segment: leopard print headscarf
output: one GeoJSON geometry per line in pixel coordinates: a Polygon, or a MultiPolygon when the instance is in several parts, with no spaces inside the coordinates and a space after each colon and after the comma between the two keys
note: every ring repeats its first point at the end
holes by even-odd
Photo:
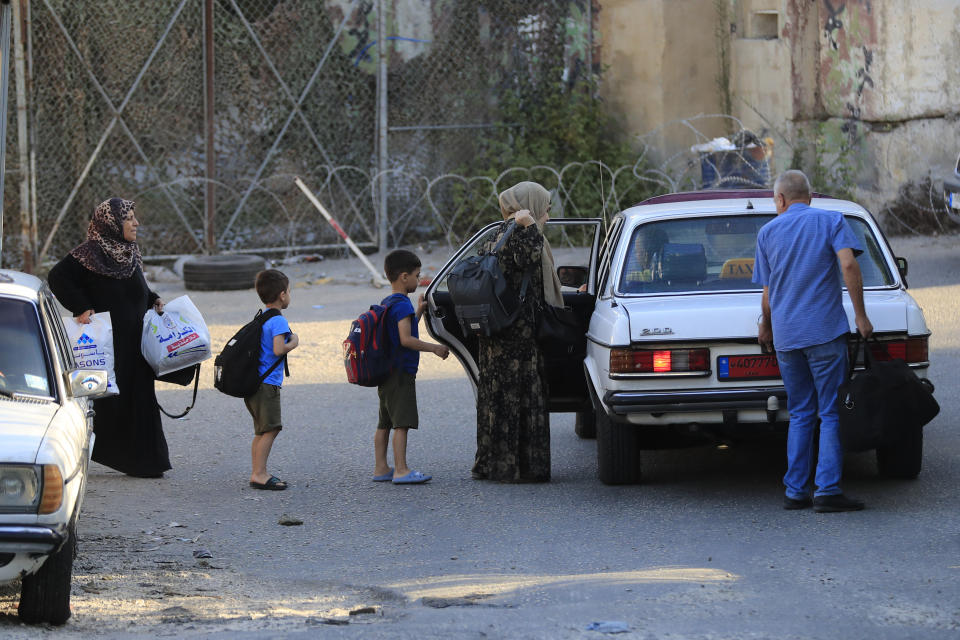
{"type": "Polygon", "coordinates": [[[97,205],[87,230],[87,240],[70,252],[84,267],[98,274],[117,279],[125,279],[133,275],[138,268],[142,268],[142,257],[138,244],[123,239],[123,222],[134,215],[135,202],[116,198],[112,198],[97,205]]]}

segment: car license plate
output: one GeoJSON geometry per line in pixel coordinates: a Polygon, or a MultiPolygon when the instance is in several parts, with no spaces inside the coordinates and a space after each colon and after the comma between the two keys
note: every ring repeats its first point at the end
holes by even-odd
{"type": "Polygon", "coordinates": [[[733,356],[719,356],[717,360],[717,375],[720,380],[758,379],[780,378],[776,356],[772,354],[755,354],[757,355],[733,356]]]}
{"type": "Polygon", "coordinates": [[[948,202],[948,206],[955,209],[960,209],[960,193],[952,192],[947,192],[948,202]]]}

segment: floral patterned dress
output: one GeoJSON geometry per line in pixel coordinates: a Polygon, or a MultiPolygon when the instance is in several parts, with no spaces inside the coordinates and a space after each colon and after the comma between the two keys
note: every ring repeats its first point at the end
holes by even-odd
{"type": "Polygon", "coordinates": [[[519,292],[524,273],[531,273],[524,308],[513,326],[499,335],[479,338],[479,379],[477,405],[477,451],[472,473],[477,478],[506,482],[541,482],[550,480],[550,439],[544,359],[536,340],[536,321],[539,310],[544,304],[542,274],[540,263],[543,238],[536,225],[516,229],[499,253],[499,264],[509,283],[519,292]]]}

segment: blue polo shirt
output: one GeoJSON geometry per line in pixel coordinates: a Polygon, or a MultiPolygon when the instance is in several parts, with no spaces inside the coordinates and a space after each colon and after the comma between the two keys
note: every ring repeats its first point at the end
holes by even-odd
{"type": "Polygon", "coordinates": [[[829,342],[850,331],[849,323],[842,305],[842,278],[837,257],[838,250],[849,248],[857,255],[863,252],[858,240],[841,213],[813,208],[804,204],[793,204],[783,213],[762,227],[758,235],[752,282],[769,287],[769,301],[771,309],[774,346],[777,351],[795,350],[829,342]]]}
{"type": "Polygon", "coordinates": [[[419,337],[417,316],[413,305],[407,295],[395,293],[382,300],[381,305],[391,305],[388,311],[387,319],[389,320],[387,327],[392,346],[400,351],[398,363],[401,369],[411,374],[416,375],[419,363],[419,352],[400,346],[398,323],[406,317],[410,317],[410,328],[411,336],[415,338],[419,337]]]}

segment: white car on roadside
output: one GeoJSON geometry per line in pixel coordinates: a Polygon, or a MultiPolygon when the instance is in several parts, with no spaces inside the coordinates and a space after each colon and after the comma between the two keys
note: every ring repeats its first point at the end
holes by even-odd
{"type": "Polygon", "coordinates": [[[90,400],[107,391],[107,371],[77,368],[55,301],[45,283],[34,276],[0,269],[0,585],[20,581],[19,615],[22,621],[62,624],[70,617],[70,596],[73,562],[76,551],[76,526],[84,494],[92,439],[93,412],[90,400]]]}
{"type": "MultiPolygon", "coordinates": [[[[775,355],[762,353],[756,337],[763,289],[751,281],[758,230],[776,216],[771,190],[682,192],[655,197],[620,212],[606,225],[599,219],[559,219],[548,222],[548,232],[562,284],[564,300],[581,318],[586,336],[585,354],[553,348],[546,351],[550,411],[577,413],[576,432],[583,437],[597,437],[598,476],[606,484],[640,482],[640,450],[704,443],[727,444],[784,431],[789,418],[775,355]]],[[[927,376],[929,331],[920,308],[906,290],[907,261],[895,256],[871,213],[852,202],[816,195],[811,206],[842,212],[865,248],[858,260],[863,275],[865,306],[876,332],[870,349],[877,359],[902,358],[922,377],[927,376]]],[[[476,385],[476,339],[463,336],[446,289],[446,276],[457,262],[477,252],[501,226],[497,223],[485,227],[466,243],[437,274],[426,293],[430,306],[426,328],[435,339],[451,348],[476,385]]],[[[916,478],[923,463],[921,433],[876,451],[879,469],[884,476],[916,478]]],[[[854,333],[852,306],[845,291],[844,304],[854,333]]]]}

